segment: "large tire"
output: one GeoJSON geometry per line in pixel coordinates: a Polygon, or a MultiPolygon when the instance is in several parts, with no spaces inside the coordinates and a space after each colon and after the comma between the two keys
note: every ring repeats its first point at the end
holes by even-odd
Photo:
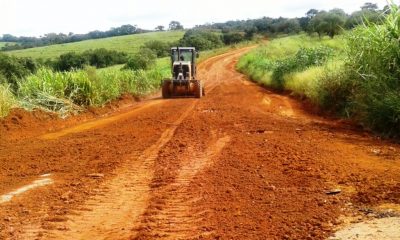
{"type": "Polygon", "coordinates": [[[163,81],[162,90],[162,96],[164,99],[169,98],[171,98],[170,85],[170,81],[166,80],[163,81]]]}
{"type": "Polygon", "coordinates": [[[197,80],[195,83],[195,92],[194,96],[197,98],[201,98],[203,94],[203,87],[201,81],[197,80]]]}

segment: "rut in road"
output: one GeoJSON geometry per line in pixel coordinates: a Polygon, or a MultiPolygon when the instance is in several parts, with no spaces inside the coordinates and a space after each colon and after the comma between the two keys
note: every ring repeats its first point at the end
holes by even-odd
{"type": "Polygon", "coordinates": [[[130,230],[135,221],[148,207],[150,189],[149,184],[153,178],[154,170],[154,161],[157,157],[160,150],[173,136],[176,129],[194,108],[196,102],[193,102],[181,116],[164,132],[156,143],[141,153],[137,153],[129,157],[131,159],[119,168],[114,179],[102,185],[98,190],[98,194],[91,199],[87,201],[85,205],[80,208],[85,210],[80,211],[75,215],[68,216],[68,221],[59,225],[53,230],[38,233],[39,228],[26,229],[26,236],[41,236],[47,239],[127,239],[131,234],[130,230]]]}
{"type": "Polygon", "coordinates": [[[176,177],[172,183],[158,188],[153,188],[151,202],[149,208],[143,216],[141,221],[141,225],[135,229],[136,233],[132,239],[192,239],[198,237],[200,232],[202,236],[208,235],[200,228],[198,223],[204,220],[205,214],[209,211],[197,207],[197,202],[201,200],[201,197],[194,195],[189,186],[194,177],[203,169],[211,166],[213,161],[217,158],[219,154],[230,140],[230,136],[225,136],[218,139],[215,133],[211,133],[213,141],[208,145],[209,147],[204,151],[195,150],[193,146],[189,147],[187,151],[193,153],[181,161],[181,166],[178,171],[176,177]]]}

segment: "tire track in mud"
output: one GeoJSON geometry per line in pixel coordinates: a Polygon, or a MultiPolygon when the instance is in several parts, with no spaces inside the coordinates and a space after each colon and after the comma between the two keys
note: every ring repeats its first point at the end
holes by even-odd
{"type": "Polygon", "coordinates": [[[218,139],[213,131],[212,133],[212,140],[205,151],[195,151],[193,146],[189,147],[187,151],[191,153],[189,156],[182,160],[181,167],[178,169],[176,178],[172,183],[162,187],[154,189],[152,193],[152,200],[147,211],[143,216],[141,221],[141,225],[134,229],[135,234],[131,239],[189,239],[198,238],[200,235],[203,236],[209,235],[213,232],[208,232],[200,228],[198,223],[204,220],[208,210],[196,207],[196,203],[201,201],[201,197],[193,194],[190,188],[190,184],[196,175],[204,169],[212,165],[213,161],[216,159],[223,149],[230,141],[231,137],[227,135],[218,139]]]}
{"type": "Polygon", "coordinates": [[[149,200],[149,195],[151,190],[149,185],[153,179],[154,171],[154,162],[157,157],[160,150],[173,136],[176,129],[195,107],[196,102],[192,102],[184,113],[174,122],[170,126],[161,136],[157,142],[143,152],[134,154],[129,157],[130,161],[128,161],[116,171],[116,177],[110,181],[105,183],[99,187],[97,195],[87,201],[76,213],[76,215],[67,216],[68,221],[64,223],[54,223],[50,230],[43,230],[39,227],[35,226],[30,226],[25,229],[25,238],[29,239],[38,236],[48,239],[127,239],[131,233],[131,227],[134,223],[144,212],[147,208],[149,200]]]}
{"type": "Polygon", "coordinates": [[[112,123],[123,119],[126,119],[133,116],[150,107],[163,103],[163,101],[150,101],[152,102],[148,102],[143,105],[139,106],[128,112],[113,116],[101,119],[90,121],[76,126],[52,133],[45,134],[39,137],[42,139],[47,140],[52,140],[65,136],[65,135],[77,133],[95,128],[98,128],[112,123]]]}
{"type": "MultiPolygon", "coordinates": [[[[184,143],[190,146],[186,149],[187,155],[181,153],[171,155],[176,158],[180,165],[174,177],[174,182],[164,185],[166,181],[155,179],[151,201],[148,208],[142,217],[140,225],[133,228],[133,235],[130,239],[191,239],[213,234],[207,229],[203,229],[198,225],[208,214],[209,209],[198,207],[198,202],[202,201],[201,196],[194,194],[190,186],[195,176],[208,167],[211,166],[225,146],[232,138],[227,135],[218,138],[216,132],[211,131],[210,136],[211,139],[204,148],[200,146],[202,141],[198,140],[184,143]]],[[[235,75],[234,67],[236,62],[231,60],[239,57],[246,49],[241,49],[229,53],[214,57],[208,60],[201,67],[200,78],[206,82],[207,93],[209,93],[229,85],[235,75]],[[226,71],[227,64],[234,72],[226,71]]],[[[191,132],[190,125],[186,127],[182,126],[184,130],[191,132]]]]}

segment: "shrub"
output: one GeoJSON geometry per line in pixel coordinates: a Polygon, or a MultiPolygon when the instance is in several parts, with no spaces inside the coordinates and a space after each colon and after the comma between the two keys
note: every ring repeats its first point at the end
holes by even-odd
{"type": "Polygon", "coordinates": [[[89,65],[94,66],[98,68],[102,68],[118,64],[121,64],[126,63],[128,58],[126,53],[112,50],[108,50],[103,48],[99,48],[101,49],[89,50],[85,51],[82,55],[86,58],[89,64],[89,65]]]}
{"type": "Polygon", "coordinates": [[[28,70],[29,73],[35,73],[38,68],[40,64],[39,65],[38,61],[34,60],[31,58],[18,58],[18,60],[23,67],[28,70]]]}
{"type": "Polygon", "coordinates": [[[155,64],[156,56],[154,52],[152,50],[148,49],[141,49],[143,50],[139,52],[129,59],[124,68],[124,69],[128,69],[136,71],[137,70],[144,70],[148,69],[155,64]]]}
{"type": "Polygon", "coordinates": [[[242,33],[236,32],[227,32],[222,35],[222,37],[224,44],[228,45],[232,44],[236,44],[241,42],[245,40],[245,38],[242,33]]]}
{"type": "Polygon", "coordinates": [[[198,50],[207,50],[220,47],[223,46],[223,43],[220,36],[213,32],[204,30],[190,30],[185,33],[184,37],[180,40],[180,44],[181,46],[194,47],[198,50]]]}
{"type": "Polygon", "coordinates": [[[36,63],[32,59],[26,58],[18,58],[0,53],[0,75],[3,75],[0,78],[0,83],[10,84],[12,89],[15,91],[17,88],[17,83],[19,79],[21,79],[27,75],[36,71],[36,63]]]}
{"type": "Polygon", "coordinates": [[[83,69],[87,65],[94,66],[98,68],[102,68],[118,64],[122,64],[127,62],[128,57],[126,53],[112,50],[108,50],[103,48],[99,48],[101,49],[88,50],[80,54],[73,52],[68,53],[61,55],[52,63],[46,62],[45,65],[53,65],[54,69],[60,71],[69,71],[75,69],[83,69]]]}
{"type": "Polygon", "coordinates": [[[154,41],[149,41],[145,43],[142,47],[142,49],[149,49],[153,51],[159,58],[162,57],[166,57],[170,55],[169,49],[172,45],[172,44],[157,40],[152,40],[154,41]]]}
{"type": "Polygon", "coordinates": [[[63,71],[69,71],[75,69],[81,69],[86,65],[88,64],[88,60],[81,54],[78,54],[74,52],[70,52],[70,53],[63,54],[59,56],[59,58],[55,61],[54,66],[56,70],[63,71]]]}

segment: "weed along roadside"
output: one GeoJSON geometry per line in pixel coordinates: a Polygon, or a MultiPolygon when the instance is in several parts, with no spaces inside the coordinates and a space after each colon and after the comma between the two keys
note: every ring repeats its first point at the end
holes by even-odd
{"type": "Polygon", "coordinates": [[[237,66],[238,70],[246,74],[253,80],[268,87],[278,90],[287,90],[297,97],[309,99],[314,105],[327,112],[333,113],[337,116],[351,119],[363,126],[366,130],[371,130],[380,135],[388,137],[399,137],[400,129],[400,113],[397,109],[400,105],[400,97],[398,93],[400,89],[400,84],[394,72],[397,72],[398,64],[390,64],[397,61],[396,54],[399,50],[393,41],[398,35],[397,27],[398,23],[397,19],[398,9],[394,6],[391,14],[387,15],[384,21],[379,24],[371,24],[362,25],[347,33],[334,39],[310,37],[305,35],[278,38],[246,55],[241,58],[237,66]]]}

